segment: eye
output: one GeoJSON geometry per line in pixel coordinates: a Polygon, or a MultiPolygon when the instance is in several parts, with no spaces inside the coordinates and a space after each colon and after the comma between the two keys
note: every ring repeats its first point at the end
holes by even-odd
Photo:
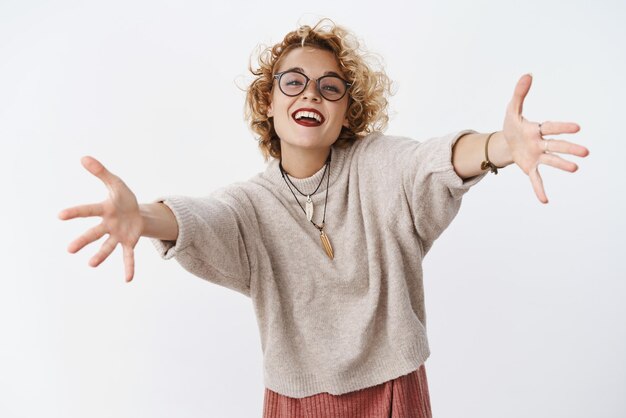
{"type": "Polygon", "coordinates": [[[342,81],[335,77],[324,77],[321,82],[321,89],[326,92],[334,94],[339,94],[343,93],[344,89],[344,85],[342,81]]]}
{"type": "Polygon", "coordinates": [[[301,80],[292,78],[291,79],[287,79],[285,82],[286,85],[291,86],[300,86],[304,83],[301,80]]]}
{"type": "Polygon", "coordinates": [[[340,91],[338,87],[334,85],[324,85],[322,88],[326,91],[332,92],[335,93],[339,93],[340,91]]]}
{"type": "Polygon", "coordinates": [[[300,74],[295,72],[290,72],[292,73],[286,73],[282,76],[281,83],[283,86],[290,87],[298,87],[303,86],[305,82],[305,78],[300,74]]]}

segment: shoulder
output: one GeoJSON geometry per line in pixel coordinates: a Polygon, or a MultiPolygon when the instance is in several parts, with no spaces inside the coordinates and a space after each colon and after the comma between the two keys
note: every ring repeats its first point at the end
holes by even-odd
{"type": "Polygon", "coordinates": [[[221,187],[213,192],[212,196],[217,198],[232,206],[251,214],[255,214],[260,210],[266,210],[268,205],[275,204],[276,190],[276,180],[268,176],[268,169],[264,172],[259,172],[246,180],[234,182],[221,187]]]}
{"type": "Polygon", "coordinates": [[[213,197],[241,205],[246,205],[254,201],[254,196],[260,193],[260,185],[254,181],[256,176],[248,180],[236,182],[223,186],[215,190],[212,194],[213,197]]]}
{"type": "Polygon", "coordinates": [[[354,143],[356,147],[354,154],[359,162],[366,163],[378,164],[395,161],[412,153],[420,146],[420,142],[412,138],[404,136],[388,135],[379,132],[375,132],[366,136],[354,143]]]}
{"type": "Polygon", "coordinates": [[[406,136],[390,135],[384,134],[379,132],[375,132],[362,138],[361,148],[365,151],[388,149],[392,150],[399,149],[409,146],[416,146],[420,144],[420,142],[412,138],[406,136]]]}

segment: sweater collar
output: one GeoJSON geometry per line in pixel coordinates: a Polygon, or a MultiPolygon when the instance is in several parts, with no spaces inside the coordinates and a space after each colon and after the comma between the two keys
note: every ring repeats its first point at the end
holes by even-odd
{"type": "MultiPolygon", "coordinates": [[[[330,148],[332,149],[331,161],[329,166],[330,172],[329,186],[332,187],[338,178],[343,167],[347,152],[351,146],[341,148],[334,145],[330,148]]],[[[326,166],[324,165],[315,173],[312,176],[298,179],[290,176],[289,179],[298,189],[304,193],[313,193],[324,176],[324,170],[326,166]]],[[[279,164],[279,160],[274,158],[268,164],[264,173],[264,176],[275,185],[279,187],[287,193],[291,194],[286,183],[281,174],[279,164]]],[[[323,180],[316,194],[317,195],[322,191],[326,190],[327,181],[323,180]]]]}

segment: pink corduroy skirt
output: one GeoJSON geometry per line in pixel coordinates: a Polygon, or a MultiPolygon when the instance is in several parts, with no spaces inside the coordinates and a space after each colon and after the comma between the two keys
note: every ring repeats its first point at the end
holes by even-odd
{"type": "Polygon", "coordinates": [[[340,395],[333,395],[326,392],[303,398],[293,398],[281,395],[269,389],[265,389],[263,413],[263,418],[432,418],[431,407],[425,368],[422,364],[418,369],[411,373],[372,387],[340,395]]]}

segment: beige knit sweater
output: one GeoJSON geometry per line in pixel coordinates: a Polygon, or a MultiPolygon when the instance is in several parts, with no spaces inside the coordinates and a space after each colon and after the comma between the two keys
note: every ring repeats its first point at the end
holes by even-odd
{"type": "MultiPolygon", "coordinates": [[[[344,149],[333,147],[325,228],[334,249],[334,260],[329,259],[322,247],[318,230],[309,222],[281,176],[277,160],[270,160],[265,171],[244,182],[232,184],[201,198],[176,196],[160,198],[175,214],[179,227],[177,243],[151,239],[163,258],[175,258],[188,271],[213,283],[233,289],[251,298],[259,326],[264,363],[264,382],[267,388],[284,395],[299,398],[323,392],[337,395],[376,385],[416,370],[429,356],[423,291],[422,260],[436,239],[454,218],[460,206],[462,195],[485,174],[464,182],[455,174],[451,162],[451,148],[460,135],[474,131],[463,131],[420,143],[412,139],[372,134],[344,149]]],[[[313,221],[322,224],[326,182],[325,178],[317,193],[312,197],[315,209],[313,221]]],[[[323,168],[307,179],[292,179],[298,189],[306,193],[315,190],[324,172],[323,168]]],[[[306,200],[294,190],[303,207],[306,200]]]]}

